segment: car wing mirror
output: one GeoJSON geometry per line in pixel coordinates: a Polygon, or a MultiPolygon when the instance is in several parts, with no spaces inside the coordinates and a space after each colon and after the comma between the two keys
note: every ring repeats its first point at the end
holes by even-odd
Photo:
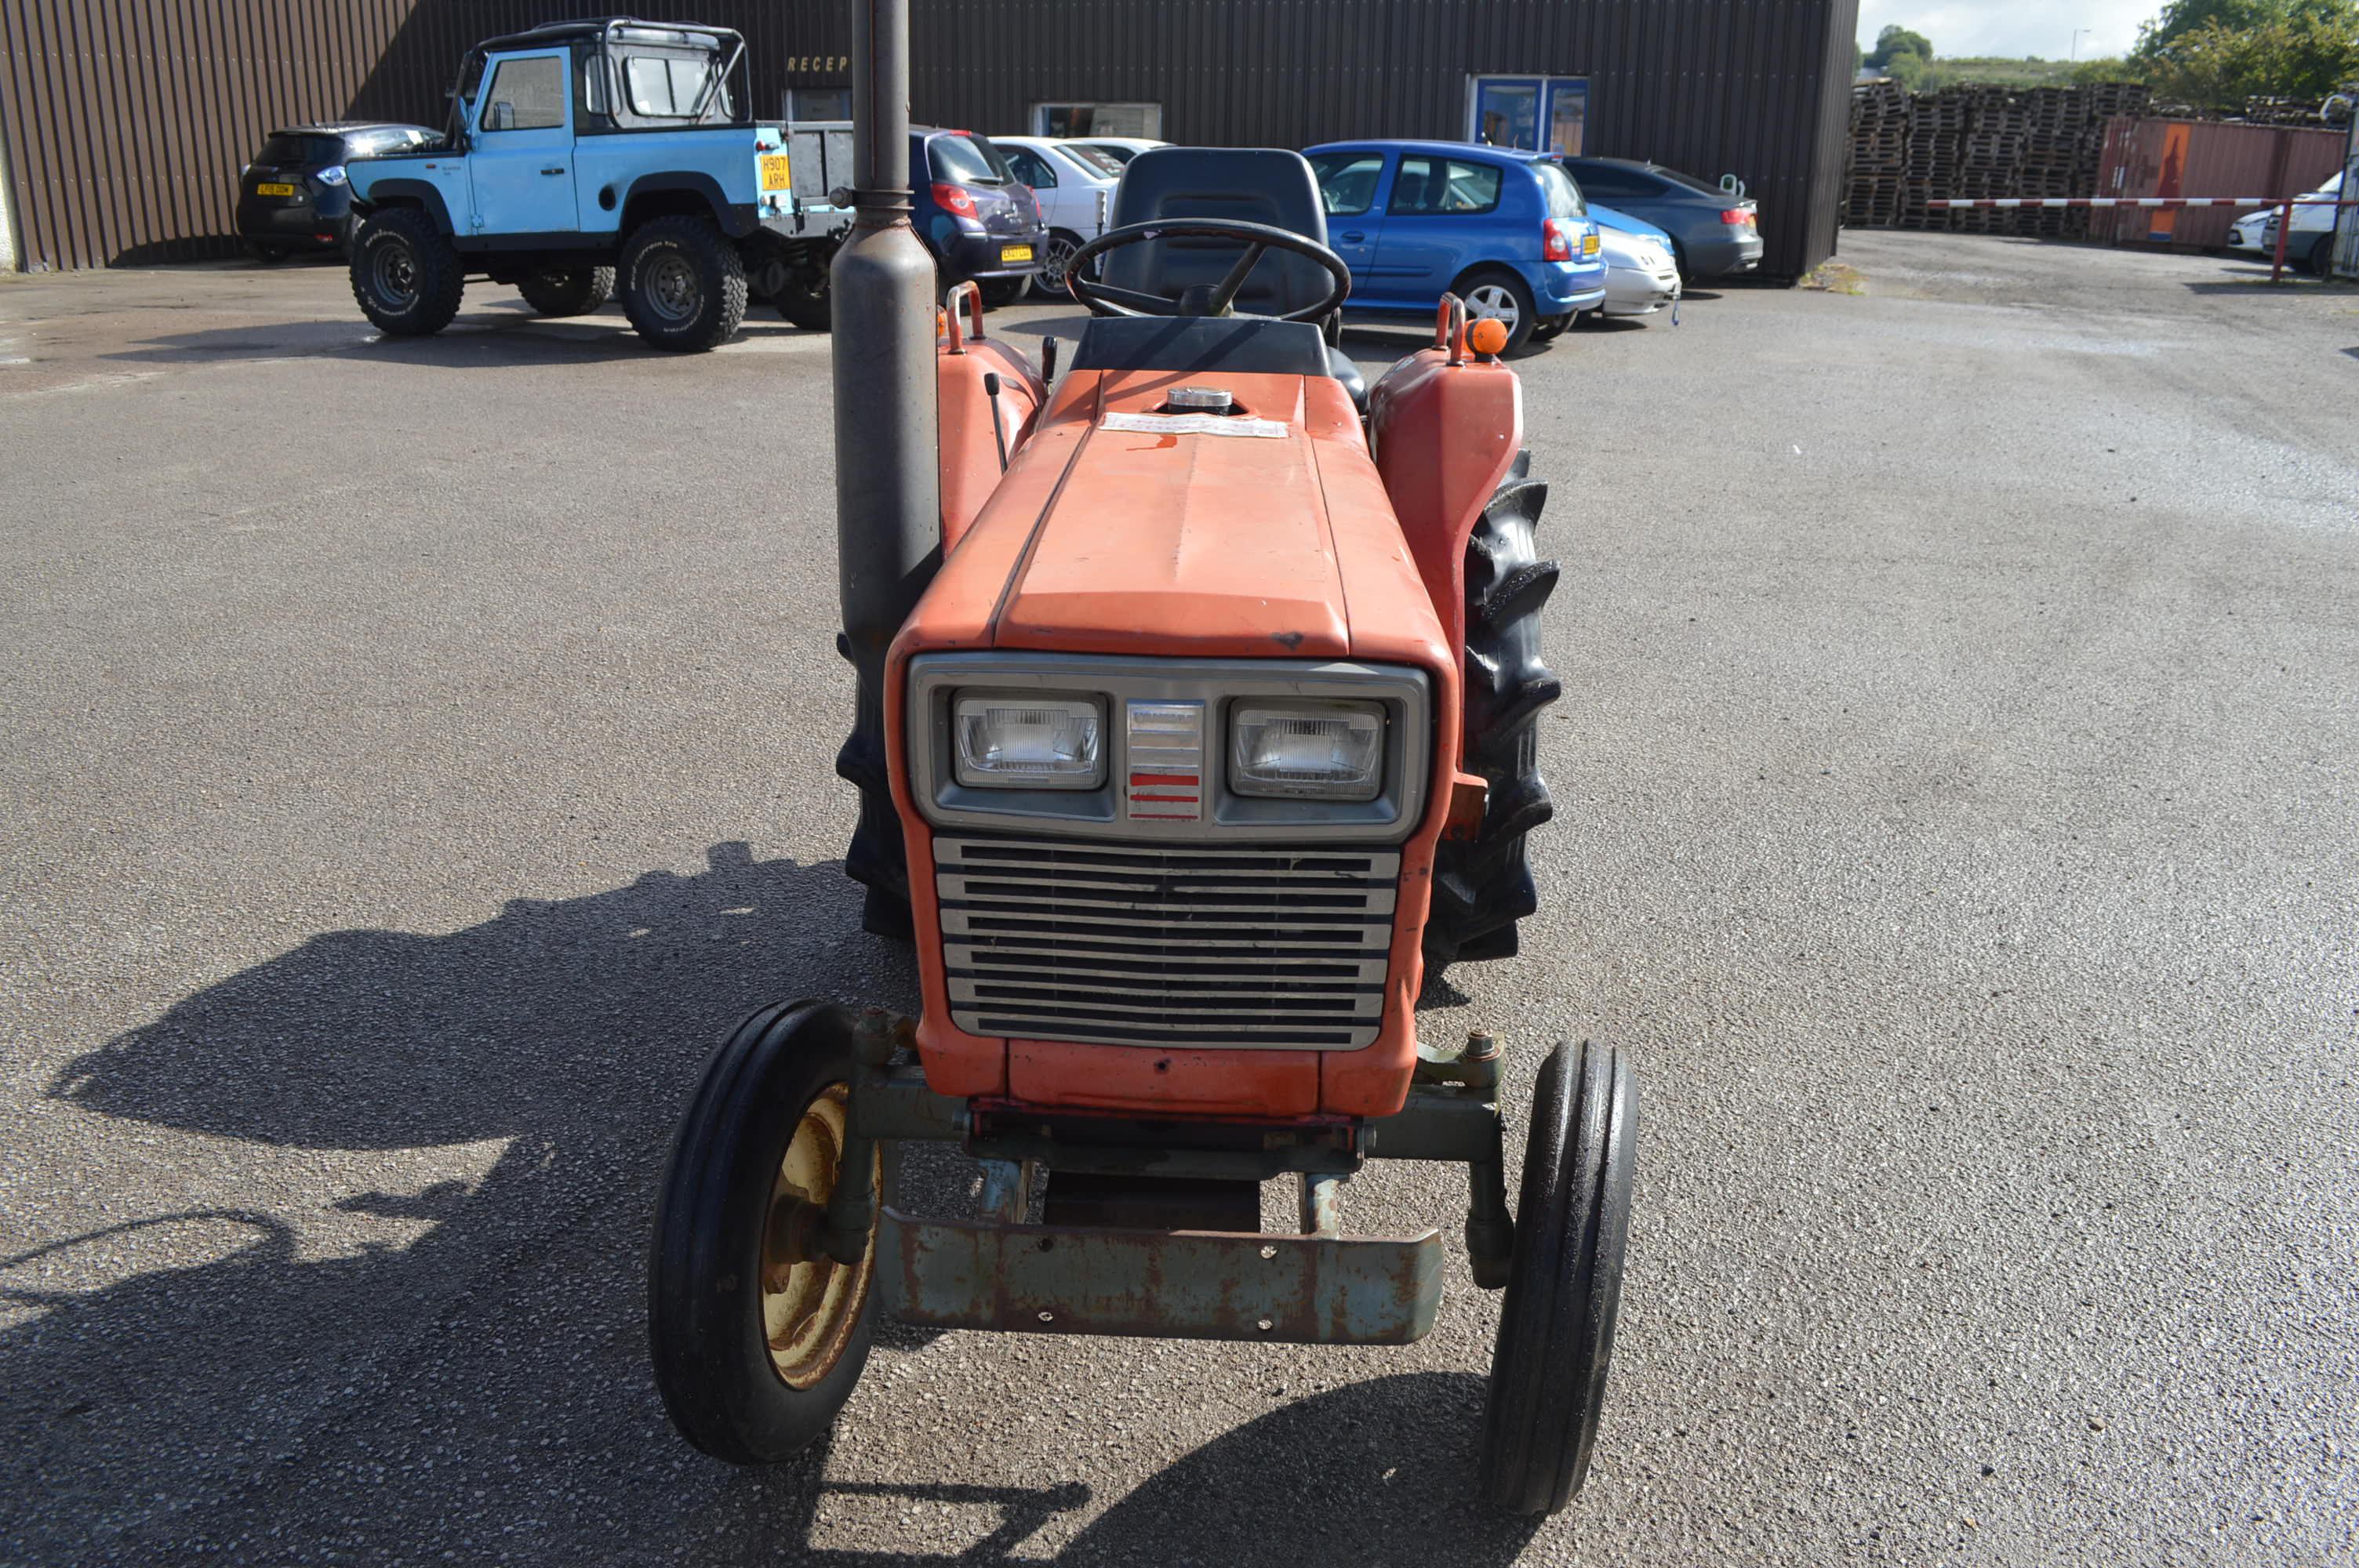
{"type": "Polygon", "coordinates": [[[506,131],[513,128],[515,111],[512,103],[502,101],[489,104],[484,115],[484,129],[487,131],[506,131]]]}

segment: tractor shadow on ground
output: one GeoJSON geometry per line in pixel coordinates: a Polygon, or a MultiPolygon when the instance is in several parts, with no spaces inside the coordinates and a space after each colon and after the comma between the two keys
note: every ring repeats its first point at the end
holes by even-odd
{"type": "MultiPolygon", "coordinates": [[[[542,319],[516,299],[470,302],[451,327],[431,337],[402,339],[382,335],[355,311],[352,319],[310,319],[207,329],[149,337],[132,347],[98,356],[117,362],[181,365],[311,358],[344,358],[369,363],[393,362],[455,369],[497,369],[630,361],[661,362],[699,357],[669,355],[650,348],[639,339],[617,306],[579,318],[542,319]]],[[[801,349],[824,355],[829,337],[792,327],[766,308],[756,308],[736,337],[719,351],[801,349]]]]}
{"type": "Polygon", "coordinates": [[[1203,1444],[1124,1496],[1053,1552],[1030,1539],[1061,1516],[1089,1507],[1093,1494],[1081,1482],[1037,1487],[821,1482],[753,1501],[747,1533],[774,1542],[770,1561],[849,1568],[908,1568],[945,1563],[1155,1564],[1161,1568],[1300,1568],[1305,1563],[1501,1564],[1514,1562],[1541,1526],[1540,1519],[1503,1514],[1480,1502],[1473,1461],[1486,1384],[1472,1373],[1421,1372],[1379,1377],[1289,1403],[1203,1444]],[[981,1517],[948,1535],[938,1552],[875,1552],[854,1544],[862,1520],[915,1504],[970,1509],[981,1517]]]}
{"type": "MultiPolygon", "coordinates": [[[[701,1560],[799,1561],[877,1532],[812,1529],[831,1484],[823,1451],[770,1471],[741,1472],[698,1456],[672,1433],[651,1384],[644,1339],[645,1251],[654,1192],[675,1122],[713,1044],[752,1008],[797,994],[915,1010],[909,950],[859,931],[859,890],[835,864],[804,866],[720,843],[695,874],[656,873],[582,898],[510,901],[495,918],[440,935],[369,929],[330,932],[190,996],[69,1065],[49,1087],[52,1113],[133,1124],[107,1147],[170,1146],[154,1156],[158,1178],[218,1161],[250,1196],[232,1206],[182,1203],[125,1172],[122,1193],[140,1217],[0,1260],[0,1478],[13,1553],[44,1563],[177,1560],[203,1549],[233,1561],[641,1561],[697,1541],[701,1560]]],[[[1315,1560],[1397,1560],[1404,1541],[1433,1559],[1506,1562],[1527,1534],[1468,1505],[1482,1379],[1436,1374],[1378,1379],[1292,1403],[1213,1441],[1134,1491],[1074,1540],[1060,1561],[1176,1562],[1171,1542],[1200,1541],[1205,1564],[1315,1560]]],[[[918,1442],[905,1498],[991,1503],[1002,1523],[953,1555],[1000,1562],[1054,1516],[1087,1505],[1081,1461],[1043,1490],[954,1498],[962,1461],[918,1442]]],[[[902,1199],[925,1213],[973,1211],[973,1165],[930,1146],[903,1162],[902,1199]]],[[[919,1351],[936,1336],[880,1323],[880,1345],[919,1351]]],[[[892,1561],[853,1549],[830,1562],[892,1561]]]]}

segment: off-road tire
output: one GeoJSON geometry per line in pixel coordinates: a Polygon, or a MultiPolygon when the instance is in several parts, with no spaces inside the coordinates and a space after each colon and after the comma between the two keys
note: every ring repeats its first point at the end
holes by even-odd
{"type": "Polygon", "coordinates": [[[464,292],[464,265],[453,245],[421,209],[392,206],[372,213],[361,226],[349,264],[353,294],[366,317],[385,333],[403,336],[426,336],[440,331],[456,317],[464,292]]]}
{"type": "Polygon", "coordinates": [[[767,1007],[745,1020],[712,1056],[678,1130],[659,1192],[649,1255],[648,1334],[656,1385],[675,1427],[695,1446],[718,1459],[739,1465],[776,1464],[824,1436],[859,1379],[869,1353],[874,1315],[874,1249],[840,1336],[829,1341],[833,1359],[816,1362],[807,1386],[791,1386],[772,1365],[763,1311],[762,1254],[781,1156],[815,1100],[853,1079],[856,1068],[852,1020],[840,1007],[807,1000],[767,1007]]]}
{"type": "Polygon", "coordinates": [[[1514,1215],[1514,1248],[1486,1398],[1480,1478],[1491,1503],[1526,1515],[1556,1513],[1579,1492],[1588,1473],[1600,1423],[1616,1325],[1633,1197],[1637,1111],[1635,1086],[1626,1062],[1611,1046],[1557,1044],[1544,1062],[1535,1086],[1518,1206],[1514,1215]]]}
{"type": "Polygon", "coordinates": [[[580,316],[596,311],[613,297],[615,288],[616,269],[610,266],[549,266],[524,276],[516,286],[523,298],[538,315],[550,318],[580,316]]]}
{"type": "Polygon", "coordinates": [[[641,338],[654,348],[675,352],[704,352],[729,340],[741,327],[749,297],[742,255],[709,219],[687,214],[653,218],[634,232],[625,244],[619,265],[620,294],[625,313],[641,338]]]}
{"type": "Polygon", "coordinates": [[[1538,768],[1537,722],[1542,710],[1560,696],[1561,684],[1540,659],[1540,617],[1558,579],[1558,566],[1537,558],[1534,529],[1547,496],[1547,485],[1527,476],[1528,453],[1519,453],[1508,476],[1495,493],[1469,539],[1465,566],[1465,643],[1462,765],[1486,780],[1489,794],[1480,831],[1472,841],[1445,841],[1438,847],[1423,951],[1430,976],[1453,962],[1508,957],[1518,952],[1517,922],[1538,909],[1538,892],[1527,861],[1527,836],[1553,815],[1552,799],[1538,768]]]}

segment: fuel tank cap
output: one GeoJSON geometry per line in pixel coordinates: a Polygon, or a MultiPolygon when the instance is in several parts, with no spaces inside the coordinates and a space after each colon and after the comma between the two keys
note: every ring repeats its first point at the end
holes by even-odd
{"type": "Polygon", "coordinates": [[[1234,406],[1233,396],[1226,389],[1211,386],[1189,386],[1173,389],[1169,395],[1166,407],[1175,412],[1230,414],[1234,406]]]}

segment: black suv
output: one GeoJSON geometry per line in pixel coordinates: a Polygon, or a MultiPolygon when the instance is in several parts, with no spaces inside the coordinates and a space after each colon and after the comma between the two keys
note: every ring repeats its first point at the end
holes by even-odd
{"type": "Polygon", "coordinates": [[[351,238],[350,192],[344,166],[348,160],[411,151],[439,141],[441,134],[420,125],[389,123],[333,123],[293,126],[272,133],[241,175],[235,229],[252,256],[272,263],[297,250],[345,248],[351,238]]]}

